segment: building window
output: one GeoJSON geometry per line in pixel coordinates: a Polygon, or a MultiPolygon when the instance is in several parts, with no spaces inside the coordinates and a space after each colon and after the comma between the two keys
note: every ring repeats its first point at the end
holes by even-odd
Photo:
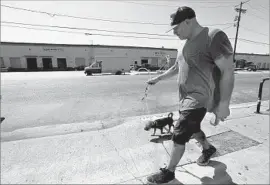
{"type": "Polygon", "coordinates": [[[146,64],[148,64],[148,59],[142,59],[141,61],[141,65],[146,64]]]}

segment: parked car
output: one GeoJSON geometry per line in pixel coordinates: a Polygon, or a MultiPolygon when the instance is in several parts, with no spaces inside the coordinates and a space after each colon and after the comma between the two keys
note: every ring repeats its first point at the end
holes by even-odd
{"type": "Polygon", "coordinates": [[[131,73],[129,74],[134,75],[140,75],[143,74],[141,75],[145,74],[149,74],[151,71],[145,68],[140,68],[136,71],[131,71],[131,73]]]}
{"type": "Polygon", "coordinates": [[[118,75],[125,74],[125,72],[128,72],[130,67],[127,61],[128,61],[127,57],[125,56],[95,56],[95,61],[91,64],[88,66],[84,68],[84,72],[88,77],[88,75],[92,75],[95,73],[108,73],[118,75]]]}
{"type": "Polygon", "coordinates": [[[136,71],[141,72],[149,72],[151,71],[146,68],[140,68],[136,71]]]}
{"type": "Polygon", "coordinates": [[[257,66],[253,64],[250,65],[244,68],[248,71],[257,71],[257,66]]]}
{"type": "Polygon", "coordinates": [[[142,66],[136,65],[130,65],[130,71],[137,71],[141,68],[144,68],[150,71],[156,71],[161,69],[161,67],[157,66],[155,66],[151,65],[147,63],[145,64],[140,65],[142,66]]]}

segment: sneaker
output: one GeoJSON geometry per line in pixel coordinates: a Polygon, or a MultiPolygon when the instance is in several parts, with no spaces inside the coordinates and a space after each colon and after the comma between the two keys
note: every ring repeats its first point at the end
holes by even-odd
{"type": "Polygon", "coordinates": [[[214,146],[210,146],[210,148],[206,150],[204,150],[202,151],[202,155],[198,158],[197,163],[197,164],[201,166],[205,166],[208,165],[209,162],[211,157],[215,154],[217,150],[216,149],[214,146]]]}
{"type": "Polygon", "coordinates": [[[157,173],[147,177],[147,179],[148,183],[152,183],[159,184],[167,183],[175,179],[175,173],[168,170],[169,169],[164,168],[160,168],[160,172],[157,173]]]}

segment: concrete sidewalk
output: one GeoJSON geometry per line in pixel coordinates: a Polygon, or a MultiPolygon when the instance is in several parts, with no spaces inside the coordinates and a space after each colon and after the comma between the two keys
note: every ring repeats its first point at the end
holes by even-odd
{"type": "MultiPolygon", "coordinates": [[[[152,130],[148,132],[143,130],[145,121],[155,119],[168,113],[163,114],[135,117],[126,120],[123,124],[108,128],[67,134],[63,135],[44,136],[37,138],[21,138],[21,140],[9,141],[1,142],[1,183],[5,184],[9,183],[30,184],[44,183],[57,184],[63,183],[68,184],[90,184],[94,183],[101,184],[144,184],[146,176],[157,171],[168,162],[172,143],[169,139],[169,135],[165,135],[161,137],[155,136],[151,136],[152,130]]],[[[199,167],[195,162],[200,154],[201,150],[197,143],[193,140],[188,143],[186,148],[186,152],[179,164],[176,173],[176,177],[175,184],[230,184],[234,183],[239,184],[269,184],[269,112],[265,111],[269,108],[269,101],[263,103],[261,109],[263,114],[254,114],[256,107],[256,103],[233,106],[231,109],[231,115],[228,120],[215,127],[209,124],[210,115],[207,115],[203,121],[202,127],[211,142],[217,147],[218,151],[216,155],[208,166],[204,167],[199,167]]],[[[176,111],[174,119],[179,118],[176,111]]]]}

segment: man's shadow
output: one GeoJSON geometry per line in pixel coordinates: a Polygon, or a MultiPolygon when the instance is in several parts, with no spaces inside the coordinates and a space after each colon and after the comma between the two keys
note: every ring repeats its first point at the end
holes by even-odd
{"type": "MultiPolygon", "coordinates": [[[[201,184],[217,184],[236,185],[238,184],[234,183],[230,175],[226,172],[227,168],[226,164],[223,163],[218,161],[212,160],[210,160],[209,164],[206,166],[210,166],[214,168],[214,175],[212,178],[207,176],[200,178],[201,184]]],[[[170,133],[164,135],[160,135],[156,138],[151,139],[150,142],[158,143],[162,143],[165,141],[171,140],[172,136],[170,133]]],[[[174,182],[170,183],[171,184],[182,184],[179,180],[175,179],[174,182]]],[[[196,174],[192,174],[195,175],[196,177],[196,174]]],[[[199,178],[198,176],[197,178],[199,178]]]]}
{"type": "MultiPolygon", "coordinates": [[[[238,184],[234,183],[230,175],[226,172],[227,168],[227,167],[224,163],[217,161],[211,160],[207,166],[210,166],[214,168],[214,175],[212,178],[207,176],[205,176],[201,178],[200,179],[197,175],[185,170],[181,172],[185,172],[201,180],[201,184],[205,185],[212,184],[221,184],[232,185],[236,185],[238,184]]],[[[176,178],[171,182],[168,184],[172,184],[183,185],[183,183],[177,179],[176,178]]]]}
{"type": "Polygon", "coordinates": [[[214,169],[214,174],[213,178],[205,176],[200,179],[203,185],[204,184],[225,184],[236,185],[236,183],[234,183],[230,175],[226,172],[227,168],[227,167],[224,163],[217,161],[211,160],[208,165],[209,166],[213,167],[215,170],[214,169]]]}

